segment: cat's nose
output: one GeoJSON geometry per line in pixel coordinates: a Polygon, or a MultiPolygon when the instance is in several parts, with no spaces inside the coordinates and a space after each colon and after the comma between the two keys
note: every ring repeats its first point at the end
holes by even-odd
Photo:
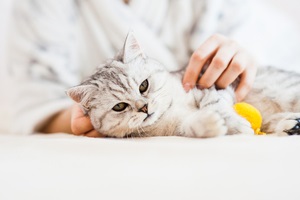
{"type": "Polygon", "coordinates": [[[148,112],[147,104],[146,104],[141,108],[140,107],[139,112],[149,113],[148,112]]]}
{"type": "Polygon", "coordinates": [[[142,100],[137,100],[135,103],[136,109],[137,107],[138,112],[141,112],[148,113],[148,106],[146,102],[142,100]]]}

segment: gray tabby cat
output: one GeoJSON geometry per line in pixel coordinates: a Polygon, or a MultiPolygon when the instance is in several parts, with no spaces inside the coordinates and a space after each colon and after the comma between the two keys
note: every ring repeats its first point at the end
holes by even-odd
{"type": "MultiPolygon", "coordinates": [[[[167,72],[161,64],[145,56],[132,33],[128,34],[122,53],[102,66],[98,68],[96,72],[78,86],[69,89],[67,93],[73,100],[79,103],[84,111],[90,118],[95,129],[101,133],[113,137],[175,136],[199,137],[203,138],[219,136],[227,134],[253,134],[250,123],[235,113],[233,108],[234,100],[234,91],[233,86],[223,90],[216,90],[214,87],[202,90],[194,89],[187,93],[183,89],[180,76],[167,72]]],[[[256,81],[252,90],[245,100],[260,110],[264,118],[262,131],[282,135],[300,134],[300,96],[296,89],[300,82],[300,76],[296,74],[282,71],[274,68],[264,68],[259,71],[256,81]]]]}

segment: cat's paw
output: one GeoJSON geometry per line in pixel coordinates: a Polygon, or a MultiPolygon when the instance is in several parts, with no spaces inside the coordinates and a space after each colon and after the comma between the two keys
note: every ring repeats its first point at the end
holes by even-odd
{"type": "Polygon", "coordinates": [[[187,127],[185,127],[185,132],[186,136],[193,137],[207,138],[212,137],[224,135],[227,133],[227,127],[224,120],[219,113],[211,111],[209,111],[204,113],[200,113],[193,118],[193,119],[190,123],[189,122],[187,127]]]}
{"type": "Polygon", "coordinates": [[[280,121],[276,127],[275,131],[276,135],[282,136],[291,135],[300,135],[300,118],[288,118],[280,121]]]}
{"type": "Polygon", "coordinates": [[[228,135],[239,134],[241,134],[254,135],[254,131],[251,126],[250,122],[248,121],[244,118],[236,114],[226,120],[226,123],[228,127],[228,135]]]}
{"type": "Polygon", "coordinates": [[[262,127],[263,131],[269,134],[272,134],[276,136],[281,136],[296,135],[300,135],[300,113],[284,112],[282,113],[277,113],[272,115],[267,118],[266,119],[262,127]]]}

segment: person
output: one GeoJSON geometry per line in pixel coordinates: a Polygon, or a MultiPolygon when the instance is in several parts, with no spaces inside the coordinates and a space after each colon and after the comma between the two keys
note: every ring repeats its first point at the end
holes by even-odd
{"type": "MultiPolygon", "coordinates": [[[[136,36],[147,54],[164,64],[169,71],[177,71],[187,67],[182,81],[184,89],[187,91],[194,87],[203,88],[208,88],[215,84],[219,88],[225,88],[239,76],[241,81],[236,90],[237,101],[241,101],[248,93],[254,81],[257,69],[257,65],[252,56],[233,39],[239,38],[238,34],[249,11],[246,1],[230,0],[179,0],[175,1],[117,0],[90,1],[76,0],[55,1],[51,0],[24,0],[15,4],[13,26],[10,43],[9,69],[11,78],[17,84],[14,88],[15,98],[13,132],[20,134],[28,134],[36,132],[51,133],[62,132],[93,137],[99,137],[103,135],[94,130],[89,118],[83,114],[79,106],[70,100],[64,93],[66,89],[77,84],[94,70],[97,65],[112,57],[120,48],[129,30],[133,30],[136,36]],[[198,78],[201,71],[208,63],[208,68],[199,81],[198,78]]],[[[250,35],[242,33],[240,38],[246,38],[250,35]]]]}

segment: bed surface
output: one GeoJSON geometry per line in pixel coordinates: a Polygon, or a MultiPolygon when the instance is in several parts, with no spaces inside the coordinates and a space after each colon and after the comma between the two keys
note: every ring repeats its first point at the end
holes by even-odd
{"type": "Polygon", "coordinates": [[[195,139],[179,137],[162,137],[131,139],[86,138],[62,134],[50,135],[41,135],[37,134],[29,137],[0,135],[0,199],[154,199],[228,199],[232,200],[285,199],[300,199],[299,181],[300,177],[300,136],[285,137],[236,135],[209,139],[195,139]]]}

